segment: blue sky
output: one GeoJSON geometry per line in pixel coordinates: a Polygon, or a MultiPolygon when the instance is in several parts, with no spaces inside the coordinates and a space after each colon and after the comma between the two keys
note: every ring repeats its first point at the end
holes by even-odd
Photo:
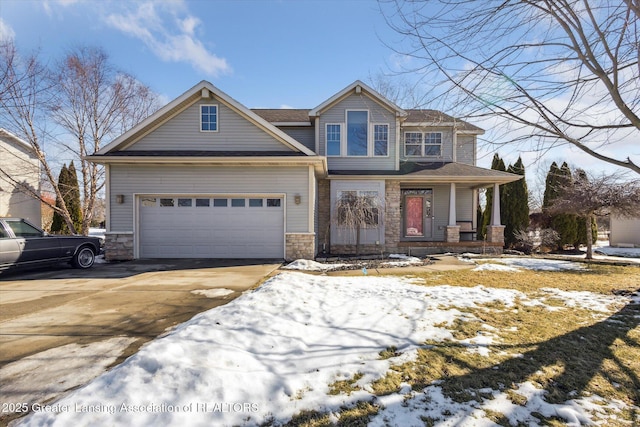
{"type": "MultiPolygon", "coordinates": [[[[402,51],[402,39],[387,26],[380,6],[376,0],[123,0],[0,0],[0,37],[13,37],[21,53],[38,50],[44,62],[60,59],[66,50],[80,44],[103,46],[115,66],[130,73],[161,95],[167,103],[201,80],[206,79],[249,108],[313,108],[358,78],[370,84],[370,76],[398,69],[408,59],[394,52],[394,48],[402,51]]],[[[565,146],[541,154],[520,144],[501,148],[499,153],[507,163],[513,163],[521,154],[525,163],[530,187],[540,184],[551,162],[565,160],[596,173],[612,168],[575,149],[565,146]]],[[[489,167],[496,147],[481,144],[478,166],[489,167]]],[[[486,130],[485,139],[497,139],[502,134],[492,132],[495,121],[473,122],[486,130]]],[[[448,112],[447,105],[430,106],[448,112]]]]}
{"type": "Polygon", "coordinates": [[[81,43],[103,46],[116,66],[132,74],[169,100],[174,98],[204,78],[250,108],[271,107],[312,108],[356,79],[366,80],[380,70],[388,70],[397,56],[380,40],[391,41],[398,38],[387,26],[375,0],[257,0],[171,1],[3,0],[0,4],[0,16],[6,31],[11,31],[21,52],[39,49],[44,58],[60,58],[66,49],[81,43]]]}

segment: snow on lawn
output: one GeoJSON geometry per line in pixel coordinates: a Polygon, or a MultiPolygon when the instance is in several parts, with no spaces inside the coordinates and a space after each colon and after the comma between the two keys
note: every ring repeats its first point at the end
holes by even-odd
{"type": "MultiPolygon", "coordinates": [[[[273,278],[251,293],[247,293],[225,305],[200,314],[163,337],[148,344],[122,364],[54,403],[54,409],[32,414],[19,425],[55,425],[176,426],[180,425],[199,426],[256,425],[267,421],[280,426],[302,410],[337,411],[341,406],[372,398],[371,382],[388,374],[390,366],[414,359],[418,348],[427,340],[453,340],[453,334],[445,327],[457,320],[479,320],[465,309],[499,301],[509,308],[517,299],[526,300],[527,296],[519,291],[483,287],[419,286],[414,279],[390,277],[329,277],[287,272],[273,278]],[[363,388],[350,394],[329,395],[330,385],[337,381],[351,379],[356,373],[363,374],[355,384],[363,388]],[[379,352],[394,346],[401,355],[382,361],[379,352]]],[[[371,424],[405,426],[425,424],[419,417],[429,415],[436,406],[439,416],[449,413],[466,423],[452,425],[493,425],[481,408],[472,402],[460,405],[444,397],[436,384],[416,393],[407,385],[398,393],[376,398],[384,407],[371,424]],[[425,404],[427,395],[432,403],[425,404]]],[[[563,405],[543,404],[542,391],[536,389],[540,404],[522,409],[518,419],[534,420],[530,412],[550,410],[567,420],[583,419],[587,411],[579,403],[567,402],[563,405]]],[[[477,338],[463,341],[471,351],[488,354],[486,347],[496,336],[487,331],[477,338]]],[[[495,398],[487,403],[494,410],[512,410],[514,405],[502,402],[496,392],[495,398]]],[[[629,301],[623,297],[610,296],[610,304],[629,301]]],[[[564,298],[564,294],[554,294],[554,298],[564,298]]]]}
{"type": "MultiPolygon", "coordinates": [[[[509,266],[517,270],[518,267],[530,270],[543,271],[564,271],[581,270],[585,268],[584,265],[576,262],[525,257],[519,258],[512,258],[475,259],[476,262],[481,262],[491,264],[501,264],[509,266]]],[[[484,267],[488,269],[492,267],[484,267]]]]}
{"type": "Polygon", "coordinates": [[[298,259],[280,268],[287,270],[309,271],[324,272],[332,270],[350,266],[350,264],[342,264],[338,263],[334,264],[329,264],[321,263],[316,261],[304,259],[298,259]]]}
{"type": "Polygon", "coordinates": [[[601,253],[605,255],[621,257],[636,258],[640,258],[640,248],[623,248],[608,246],[603,247],[594,247],[594,252],[601,253]]]}
{"type": "Polygon", "coordinates": [[[397,261],[390,261],[381,263],[381,267],[405,267],[415,265],[423,265],[423,260],[419,258],[410,256],[403,254],[390,254],[389,258],[393,259],[397,259],[397,261]]]}

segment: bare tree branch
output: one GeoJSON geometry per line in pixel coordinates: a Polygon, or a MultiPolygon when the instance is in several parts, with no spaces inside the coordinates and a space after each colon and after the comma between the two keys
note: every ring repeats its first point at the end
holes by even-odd
{"type": "Polygon", "coordinates": [[[640,31],[638,27],[640,4],[637,0],[614,1],[566,0],[488,0],[481,2],[469,0],[378,0],[389,25],[410,43],[395,51],[410,57],[405,71],[428,75],[432,82],[434,72],[444,80],[437,85],[440,96],[459,108],[458,117],[476,117],[499,116],[532,132],[541,149],[565,142],[600,160],[640,173],[640,164],[630,156],[622,158],[611,155],[611,149],[640,134],[640,31]]]}

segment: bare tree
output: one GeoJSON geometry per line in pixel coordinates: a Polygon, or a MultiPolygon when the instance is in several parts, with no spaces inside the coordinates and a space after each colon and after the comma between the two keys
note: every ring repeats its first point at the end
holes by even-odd
{"type": "Polygon", "coordinates": [[[586,219],[587,249],[586,259],[592,259],[593,255],[592,246],[593,242],[592,225],[596,216],[614,215],[621,217],[637,217],[640,210],[640,180],[621,182],[617,175],[605,175],[598,177],[590,177],[583,171],[579,170],[574,173],[577,178],[563,187],[559,198],[555,199],[550,208],[551,213],[563,213],[574,214],[586,219]]]}
{"type": "Polygon", "coordinates": [[[637,140],[640,133],[640,5],[637,0],[489,0],[480,2],[473,0],[378,0],[391,28],[409,40],[409,47],[395,49],[409,58],[407,71],[421,74],[431,81],[442,80],[446,87],[438,91],[450,104],[457,103],[463,111],[460,115],[471,117],[496,115],[505,119],[511,124],[509,142],[536,138],[540,151],[558,144],[569,143],[597,159],[640,173],[640,164],[630,158],[616,158],[609,150],[625,143],[625,138],[637,140]]]}
{"type": "Polygon", "coordinates": [[[24,57],[19,56],[13,42],[7,41],[0,44],[0,76],[2,76],[0,91],[0,117],[5,124],[12,126],[14,133],[28,143],[32,148],[41,166],[42,173],[52,188],[56,197],[62,202],[57,206],[49,200],[45,200],[37,190],[30,187],[21,185],[20,181],[15,179],[11,171],[0,170],[0,174],[19,189],[32,197],[39,199],[48,206],[61,215],[71,232],[76,232],[72,220],[57,183],[57,180],[45,154],[43,144],[47,134],[44,127],[46,121],[44,113],[50,91],[47,85],[47,70],[40,63],[35,55],[24,57]]]}
{"type": "Polygon", "coordinates": [[[364,193],[359,195],[357,191],[343,191],[335,202],[334,213],[332,216],[332,220],[339,230],[345,231],[355,238],[355,254],[360,256],[361,242],[361,229],[379,227],[381,219],[381,210],[382,204],[380,199],[376,196],[364,193]]]}
{"type": "MultiPolygon", "coordinates": [[[[116,136],[157,109],[157,97],[150,89],[130,76],[115,69],[109,64],[107,55],[101,49],[89,48],[80,48],[73,50],[51,70],[41,65],[36,55],[22,58],[18,53],[13,42],[9,41],[0,44],[0,118],[11,130],[33,148],[40,163],[47,186],[51,188],[57,199],[63,200],[55,175],[51,152],[62,147],[81,167],[80,179],[82,188],[83,220],[81,231],[74,228],[67,206],[62,202],[57,205],[48,197],[44,197],[36,191],[29,191],[30,196],[37,198],[62,216],[71,233],[87,233],[92,218],[97,195],[104,186],[103,168],[85,161],[84,157],[98,150],[103,143],[116,136]],[[63,130],[63,135],[57,138],[56,145],[49,144],[45,153],[43,140],[54,142],[48,130],[56,126],[63,130]]],[[[10,179],[10,174],[2,174],[10,179]]]]}
{"type": "Polygon", "coordinates": [[[105,140],[115,137],[157,109],[157,97],[144,85],[131,76],[115,69],[108,61],[108,55],[103,49],[94,47],[78,47],[68,52],[64,59],[57,64],[51,77],[52,84],[57,88],[52,100],[51,109],[55,122],[66,130],[73,139],[63,145],[80,160],[80,177],[82,184],[82,209],[83,213],[82,232],[87,233],[92,220],[97,193],[104,187],[104,167],[85,160],[85,156],[89,155],[99,150],[105,140]]]}

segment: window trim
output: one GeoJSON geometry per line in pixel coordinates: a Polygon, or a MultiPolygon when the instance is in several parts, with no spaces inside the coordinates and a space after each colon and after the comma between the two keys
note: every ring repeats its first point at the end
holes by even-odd
{"type": "Polygon", "coordinates": [[[344,109],[344,122],[340,123],[334,122],[328,122],[324,123],[324,153],[326,157],[337,158],[337,157],[346,158],[387,158],[391,156],[391,142],[393,135],[391,132],[391,123],[385,122],[373,122],[371,119],[371,111],[368,109],[354,109],[344,109]],[[367,112],[367,128],[366,154],[358,155],[350,155],[348,152],[348,116],[350,112],[367,112]],[[328,146],[329,142],[328,137],[328,126],[338,126],[340,131],[340,154],[329,154],[328,146]],[[376,133],[375,135],[376,126],[386,126],[387,130],[386,155],[380,155],[376,154],[376,133]]]}
{"type": "Polygon", "coordinates": [[[356,158],[371,157],[371,153],[372,137],[370,133],[371,120],[370,122],[371,115],[369,109],[345,109],[345,124],[344,147],[344,157],[351,157],[356,158]],[[367,121],[365,129],[367,130],[366,145],[366,153],[363,155],[350,155],[349,152],[349,127],[348,129],[349,122],[348,120],[350,112],[367,112],[367,121]]]}
{"type": "MultiPolygon", "coordinates": [[[[403,133],[403,143],[404,149],[403,149],[405,157],[418,157],[439,158],[443,156],[443,136],[445,134],[441,131],[409,131],[405,130],[403,133]],[[407,154],[407,134],[421,134],[420,149],[420,154],[407,154]],[[434,134],[439,135],[440,142],[439,144],[427,143],[426,140],[427,135],[432,135],[434,134]],[[426,146],[436,147],[434,146],[439,146],[439,154],[426,154],[426,146]]],[[[418,146],[418,144],[409,144],[409,146],[418,146]]]]}
{"type": "Polygon", "coordinates": [[[325,123],[325,155],[328,157],[342,157],[343,155],[344,138],[343,125],[342,123],[325,123]],[[338,126],[340,134],[339,145],[339,154],[335,155],[336,154],[328,154],[328,142],[329,144],[328,135],[328,126],[338,126]]]}
{"type": "Polygon", "coordinates": [[[371,133],[372,137],[371,146],[371,151],[372,157],[376,157],[381,158],[388,157],[390,156],[389,151],[389,135],[390,125],[387,123],[371,123],[371,133]],[[376,133],[375,131],[377,126],[386,126],[387,130],[386,131],[386,154],[382,155],[376,154],[376,133]]]}
{"type": "Polygon", "coordinates": [[[218,104],[199,104],[199,114],[200,132],[207,133],[215,133],[219,131],[219,108],[218,104]],[[204,107],[215,107],[216,111],[215,116],[216,118],[215,123],[216,129],[214,130],[207,130],[203,129],[203,122],[202,118],[203,114],[202,109],[204,107]]]}

